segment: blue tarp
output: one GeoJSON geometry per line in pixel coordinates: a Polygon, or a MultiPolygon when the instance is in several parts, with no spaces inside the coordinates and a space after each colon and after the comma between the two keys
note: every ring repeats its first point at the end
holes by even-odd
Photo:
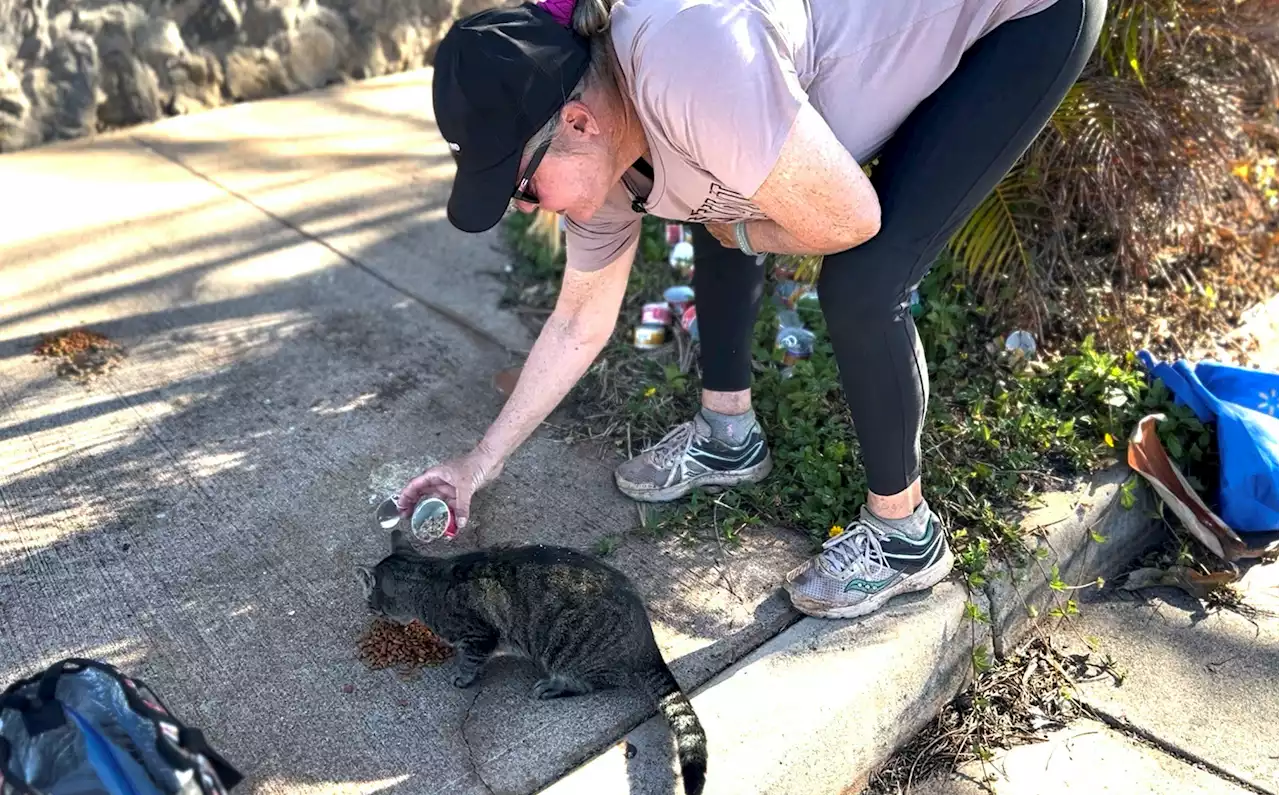
{"type": "Polygon", "coordinates": [[[1218,490],[1220,518],[1237,533],[1273,532],[1280,528],[1280,374],[1207,361],[1192,365],[1183,359],[1173,363],[1157,363],[1148,351],[1140,351],[1138,356],[1152,376],[1163,382],[1175,396],[1176,402],[1189,407],[1206,426],[1216,427],[1221,466],[1218,490]]]}

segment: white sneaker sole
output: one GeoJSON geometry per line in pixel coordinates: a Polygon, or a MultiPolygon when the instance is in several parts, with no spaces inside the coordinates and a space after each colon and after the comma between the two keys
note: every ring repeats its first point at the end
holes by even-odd
{"type": "Polygon", "coordinates": [[[793,593],[790,581],[783,584],[796,609],[807,615],[818,618],[845,619],[861,617],[877,611],[893,598],[900,595],[929,589],[948,577],[954,566],[954,556],[948,544],[944,549],[944,555],[937,563],[858,603],[844,606],[833,606],[793,593]]]}
{"type": "Polygon", "coordinates": [[[627,482],[615,473],[615,481],[620,491],[635,501],[654,503],[668,502],[685,496],[695,489],[715,490],[721,487],[731,487],[747,483],[757,483],[763,480],[771,473],[773,465],[771,454],[767,454],[763,461],[752,467],[731,472],[708,472],[670,486],[653,488],[627,482]]]}

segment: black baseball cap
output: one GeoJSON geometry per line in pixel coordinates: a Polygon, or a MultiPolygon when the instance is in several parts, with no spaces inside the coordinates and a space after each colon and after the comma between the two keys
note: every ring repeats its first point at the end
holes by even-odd
{"type": "Polygon", "coordinates": [[[436,122],[456,161],[457,170],[448,204],[448,219],[459,230],[475,233],[489,230],[501,220],[515,192],[523,150],[534,134],[559,112],[586,72],[590,61],[590,41],[561,24],[541,7],[528,3],[513,7],[491,8],[456,21],[440,42],[434,61],[433,99],[436,122]]]}

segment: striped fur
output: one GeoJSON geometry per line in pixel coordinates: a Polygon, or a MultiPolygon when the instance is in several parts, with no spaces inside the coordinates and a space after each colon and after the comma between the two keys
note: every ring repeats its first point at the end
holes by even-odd
{"type": "Polygon", "coordinates": [[[393,535],[393,552],[372,568],[359,567],[368,605],[375,612],[397,621],[418,620],[455,646],[457,665],[454,685],[467,688],[480,679],[486,661],[496,652],[512,653],[532,660],[545,676],[534,685],[534,697],[545,699],[584,694],[599,689],[638,685],[651,696],[673,732],[687,795],[702,793],[707,761],[706,739],[701,724],[658,649],[643,601],[625,575],[599,560],[568,548],[537,545],[492,548],[445,558],[431,558],[416,553],[398,533],[393,535]]]}

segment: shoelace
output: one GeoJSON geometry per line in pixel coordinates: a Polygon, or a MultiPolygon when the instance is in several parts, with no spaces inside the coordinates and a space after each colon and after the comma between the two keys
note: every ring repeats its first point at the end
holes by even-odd
{"type": "Polygon", "coordinates": [[[845,532],[825,542],[820,557],[827,568],[838,576],[843,577],[852,571],[869,572],[872,563],[888,569],[888,564],[881,545],[881,539],[885,537],[884,533],[869,523],[859,520],[845,532]]]}
{"type": "Polygon", "coordinates": [[[652,457],[655,467],[659,469],[664,469],[674,460],[682,456],[691,446],[696,436],[695,424],[691,421],[677,426],[665,435],[652,449],[652,457]]]}

